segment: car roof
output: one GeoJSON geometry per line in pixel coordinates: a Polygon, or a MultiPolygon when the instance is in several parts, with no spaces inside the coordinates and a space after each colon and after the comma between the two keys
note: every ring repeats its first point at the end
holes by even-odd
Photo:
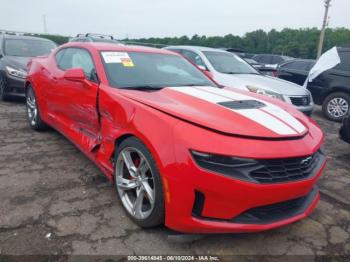
{"type": "Polygon", "coordinates": [[[28,40],[34,40],[47,41],[52,42],[51,40],[44,38],[31,36],[17,35],[1,34],[0,33],[0,37],[3,37],[5,39],[11,39],[28,40]]]}
{"type": "Polygon", "coordinates": [[[204,51],[216,51],[226,53],[230,53],[225,50],[208,47],[198,46],[189,46],[183,45],[181,46],[169,46],[165,47],[165,49],[169,48],[176,49],[186,49],[190,50],[203,52],[204,51]]]}
{"type": "Polygon", "coordinates": [[[179,55],[173,52],[163,49],[148,47],[144,46],[128,45],[117,45],[113,43],[95,42],[70,42],[68,43],[63,45],[59,48],[76,47],[83,47],[91,49],[95,49],[97,51],[107,51],[128,52],[144,52],[148,53],[167,54],[175,55],[179,56],[179,55]]]}
{"type": "Polygon", "coordinates": [[[312,59],[291,59],[293,60],[289,60],[279,65],[282,67],[290,64],[296,62],[305,62],[316,63],[316,60],[312,59]]]}
{"type": "Polygon", "coordinates": [[[301,59],[297,58],[297,59],[290,60],[285,63],[288,64],[286,63],[298,62],[316,62],[316,60],[312,59],[301,59]]]}

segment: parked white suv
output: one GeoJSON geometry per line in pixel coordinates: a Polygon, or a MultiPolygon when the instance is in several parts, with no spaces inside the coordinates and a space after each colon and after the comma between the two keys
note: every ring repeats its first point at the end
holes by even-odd
{"type": "Polygon", "coordinates": [[[170,46],[164,48],[178,53],[182,55],[198,67],[208,76],[220,85],[239,88],[262,94],[282,100],[295,106],[301,111],[307,115],[311,115],[314,104],[310,92],[303,87],[287,81],[264,75],[259,72],[240,57],[224,50],[204,47],[190,46],[170,46]]]}

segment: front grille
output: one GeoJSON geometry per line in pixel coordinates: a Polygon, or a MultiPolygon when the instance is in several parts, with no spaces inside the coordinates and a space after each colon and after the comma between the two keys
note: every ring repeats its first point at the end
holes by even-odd
{"type": "Polygon", "coordinates": [[[310,97],[308,96],[301,96],[299,97],[290,97],[290,99],[293,105],[298,106],[308,106],[310,103],[310,97]]]}
{"type": "Polygon", "coordinates": [[[307,178],[312,176],[315,172],[319,170],[324,162],[325,158],[324,154],[320,151],[311,156],[294,158],[277,159],[267,160],[259,160],[260,167],[251,171],[249,175],[250,177],[260,183],[273,183],[286,182],[298,180],[307,178]]]}
{"type": "Polygon", "coordinates": [[[311,204],[316,197],[319,190],[315,187],[310,193],[305,196],[283,202],[276,203],[271,205],[262,206],[250,209],[239,215],[230,221],[236,223],[249,224],[265,224],[289,218],[297,215],[305,211],[311,204]]]}

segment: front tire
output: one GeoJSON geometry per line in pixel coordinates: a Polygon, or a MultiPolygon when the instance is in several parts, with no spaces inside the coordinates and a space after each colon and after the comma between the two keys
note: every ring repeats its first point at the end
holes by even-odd
{"type": "Polygon", "coordinates": [[[350,95],[344,92],[334,92],[327,96],[323,103],[322,108],[323,113],[326,117],[327,119],[338,122],[341,122],[345,116],[346,116],[350,106],[350,95]]]}
{"type": "Polygon", "coordinates": [[[26,93],[26,106],[27,118],[29,125],[33,130],[38,131],[42,131],[47,129],[47,125],[42,121],[39,108],[37,102],[36,96],[32,87],[30,84],[27,88],[26,93]]]}
{"type": "Polygon", "coordinates": [[[138,139],[134,137],[130,137],[126,139],[119,145],[115,154],[115,169],[114,176],[116,189],[124,209],[125,209],[127,214],[135,223],[144,228],[156,227],[164,223],[164,196],[160,174],[152,155],[145,145],[138,139]]]}

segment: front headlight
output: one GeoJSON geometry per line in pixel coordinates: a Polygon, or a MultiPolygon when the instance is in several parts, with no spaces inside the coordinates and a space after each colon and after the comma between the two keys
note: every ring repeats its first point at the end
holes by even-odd
{"type": "Polygon", "coordinates": [[[285,101],[282,95],[269,90],[268,90],[261,88],[256,87],[247,85],[247,89],[251,92],[268,96],[274,98],[284,101],[285,101]]]}
{"type": "Polygon", "coordinates": [[[24,70],[20,69],[16,69],[12,67],[8,66],[6,66],[7,73],[12,76],[24,79],[26,78],[27,74],[24,70]]]}
{"type": "Polygon", "coordinates": [[[200,152],[191,150],[191,154],[197,165],[206,170],[211,171],[242,180],[250,181],[251,179],[249,175],[250,170],[255,169],[258,163],[256,160],[252,159],[235,157],[219,155],[207,153],[200,152]]]}

